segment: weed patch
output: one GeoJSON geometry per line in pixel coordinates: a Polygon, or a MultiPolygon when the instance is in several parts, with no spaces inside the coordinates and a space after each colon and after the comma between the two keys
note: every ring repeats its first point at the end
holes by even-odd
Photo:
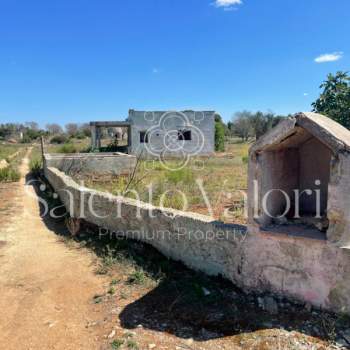
{"type": "Polygon", "coordinates": [[[103,300],[103,296],[99,295],[95,295],[93,298],[93,302],[96,304],[98,304],[102,302],[103,300]]]}
{"type": "Polygon", "coordinates": [[[116,289],[114,287],[110,287],[109,291],[108,289],[108,294],[110,295],[114,295],[116,293],[116,289]]]}
{"type": "Polygon", "coordinates": [[[181,182],[188,185],[192,184],[194,181],[194,175],[191,169],[189,168],[183,168],[173,171],[168,171],[166,174],[166,178],[169,182],[174,184],[178,184],[181,182]]]}
{"type": "Polygon", "coordinates": [[[106,266],[101,264],[102,265],[100,265],[96,268],[95,273],[98,275],[105,275],[107,274],[109,270],[107,266],[106,268],[106,266]]]}
{"type": "Polygon", "coordinates": [[[133,350],[138,350],[139,348],[137,344],[134,340],[128,340],[127,343],[127,348],[133,350]]]}
{"type": "Polygon", "coordinates": [[[115,339],[117,340],[113,340],[113,342],[111,344],[111,348],[114,350],[120,349],[123,344],[124,344],[124,340],[120,339],[115,339]]]}
{"type": "Polygon", "coordinates": [[[180,193],[176,191],[170,191],[172,192],[167,192],[166,195],[162,196],[161,201],[159,205],[164,208],[170,208],[180,210],[186,210],[188,206],[188,202],[186,197],[180,193]]]}
{"type": "Polygon", "coordinates": [[[141,269],[139,269],[135,271],[129,276],[127,283],[131,285],[141,285],[145,283],[146,279],[147,278],[145,272],[141,269]]]}
{"type": "Polygon", "coordinates": [[[29,166],[31,174],[35,177],[38,177],[40,175],[42,168],[43,164],[42,163],[42,159],[40,158],[32,158],[30,161],[29,166]]]}
{"type": "Polygon", "coordinates": [[[15,182],[19,181],[20,177],[20,175],[19,171],[11,166],[8,166],[8,167],[0,169],[0,182],[15,182]]]}
{"type": "Polygon", "coordinates": [[[243,156],[242,158],[242,162],[245,164],[248,164],[249,157],[247,156],[243,156]]]}

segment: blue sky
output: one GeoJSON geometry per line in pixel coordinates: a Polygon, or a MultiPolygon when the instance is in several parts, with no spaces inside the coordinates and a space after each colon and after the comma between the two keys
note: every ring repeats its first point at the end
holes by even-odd
{"type": "Polygon", "coordinates": [[[217,110],[228,121],[236,110],[272,110],[277,113],[290,113],[311,109],[310,104],[319,94],[319,85],[329,72],[349,70],[350,56],[350,0],[344,0],[98,0],[16,0],[0,0],[0,122],[21,122],[34,120],[43,125],[49,122],[67,123],[100,120],[125,119],[129,108],[146,110],[203,109],[217,110]]]}

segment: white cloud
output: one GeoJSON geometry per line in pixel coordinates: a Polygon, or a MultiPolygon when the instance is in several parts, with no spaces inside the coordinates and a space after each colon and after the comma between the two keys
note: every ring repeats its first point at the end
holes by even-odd
{"type": "Polygon", "coordinates": [[[306,91],[303,95],[304,96],[308,96],[309,95],[306,91]]]}
{"type": "Polygon", "coordinates": [[[335,52],[333,53],[327,54],[323,54],[319,56],[313,60],[317,63],[320,63],[331,62],[340,60],[343,56],[343,52],[335,52]]]}
{"type": "Polygon", "coordinates": [[[242,0],[215,0],[215,1],[214,5],[217,7],[229,8],[235,5],[241,5],[243,3],[242,0]]]}

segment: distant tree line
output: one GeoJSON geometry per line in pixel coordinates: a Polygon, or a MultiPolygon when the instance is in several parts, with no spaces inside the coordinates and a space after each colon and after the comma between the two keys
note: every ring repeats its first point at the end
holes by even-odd
{"type": "Polygon", "coordinates": [[[23,124],[17,123],[10,123],[0,124],[0,139],[14,139],[24,143],[29,143],[43,135],[48,135],[47,131],[43,130],[40,130],[38,124],[35,122],[27,122],[23,124]]]}
{"type": "Polygon", "coordinates": [[[64,129],[59,125],[54,123],[52,124],[47,124],[46,129],[50,135],[54,135],[51,140],[52,143],[64,143],[68,141],[73,138],[82,139],[92,136],[91,135],[90,127],[88,123],[79,124],[77,123],[70,123],[66,124],[64,129]]]}
{"type": "Polygon", "coordinates": [[[234,137],[235,136],[241,138],[243,142],[247,142],[250,139],[258,139],[268,131],[278,124],[281,120],[287,116],[276,115],[271,112],[264,113],[260,111],[256,112],[245,111],[236,112],[232,118],[232,120],[226,124],[223,121],[221,116],[217,113],[215,115],[215,151],[220,152],[225,151],[225,139],[234,137]]]}
{"type": "Polygon", "coordinates": [[[8,140],[13,139],[19,142],[25,143],[29,143],[34,141],[38,139],[42,136],[49,137],[58,143],[62,143],[67,142],[70,138],[74,138],[83,139],[91,136],[90,128],[89,124],[85,123],[84,124],[70,123],[66,124],[64,130],[60,125],[55,123],[47,124],[44,129],[39,127],[38,123],[34,122],[27,122],[23,124],[21,123],[10,123],[0,124],[0,140],[8,140]]]}
{"type": "Polygon", "coordinates": [[[279,123],[283,118],[288,116],[275,115],[274,113],[270,112],[265,113],[260,111],[254,112],[245,110],[244,111],[236,112],[233,117],[231,122],[228,122],[227,126],[227,130],[226,134],[229,136],[235,136],[240,137],[243,141],[247,141],[251,138],[257,140],[267,132],[279,123]]]}

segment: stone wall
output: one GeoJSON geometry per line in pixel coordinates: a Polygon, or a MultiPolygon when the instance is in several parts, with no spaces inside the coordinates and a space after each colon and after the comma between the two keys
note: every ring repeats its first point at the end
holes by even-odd
{"type": "Polygon", "coordinates": [[[87,175],[91,176],[98,175],[118,175],[130,173],[134,168],[136,164],[136,157],[134,156],[121,153],[81,153],[77,154],[44,154],[45,162],[47,167],[54,167],[69,175],[87,175]]]}
{"type": "Polygon", "coordinates": [[[350,313],[350,250],[346,248],[338,248],[323,240],[291,236],[269,232],[262,232],[253,226],[248,229],[244,226],[223,224],[206,216],[169,209],[162,209],[142,202],[92,190],[78,185],[71,178],[55,168],[45,166],[45,176],[59,195],[72,217],[84,219],[103,228],[127,237],[140,240],[152,245],[168,257],[181,261],[191,268],[213,275],[221,275],[240,287],[257,293],[270,292],[307,302],[319,307],[335,311],[344,311],[350,313]]]}
{"type": "Polygon", "coordinates": [[[332,159],[331,168],[331,174],[329,186],[328,205],[327,215],[330,222],[330,227],[327,232],[327,236],[330,241],[335,243],[339,246],[350,246],[350,212],[349,208],[350,200],[350,183],[349,179],[350,169],[350,153],[339,153],[335,158],[332,159]]]}

